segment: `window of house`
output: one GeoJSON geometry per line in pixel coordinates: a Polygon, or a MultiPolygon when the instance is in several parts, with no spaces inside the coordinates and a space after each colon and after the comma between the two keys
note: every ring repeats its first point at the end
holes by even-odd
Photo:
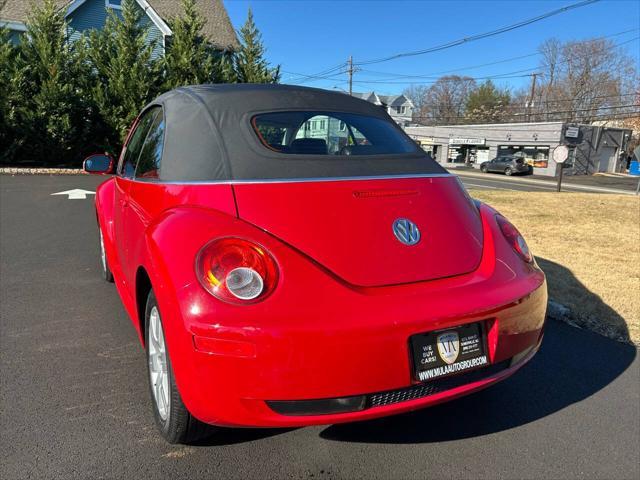
{"type": "Polygon", "coordinates": [[[118,9],[122,9],[122,0],[105,0],[105,6],[108,8],[118,9]]]}
{"type": "Polygon", "coordinates": [[[396,109],[396,113],[400,114],[404,114],[406,111],[406,107],[404,106],[396,106],[395,111],[396,109]]]}

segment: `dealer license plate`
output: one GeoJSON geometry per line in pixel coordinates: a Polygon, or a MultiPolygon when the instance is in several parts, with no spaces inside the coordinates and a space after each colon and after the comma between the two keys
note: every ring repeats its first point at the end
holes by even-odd
{"type": "Polygon", "coordinates": [[[414,378],[419,381],[425,381],[465,372],[477,368],[488,365],[489,361],[486,346],[486,339],[482,323],[474,323],[435,332],[428,332],[411,336],[410,341],[413,356],[414,378]]]}

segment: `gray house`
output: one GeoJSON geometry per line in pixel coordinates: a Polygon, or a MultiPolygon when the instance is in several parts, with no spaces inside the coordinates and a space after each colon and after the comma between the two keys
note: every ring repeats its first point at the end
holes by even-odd
{"type": "Polygon", "coordinates": [[[401,94],[388,96],[378,94],[372,91],[373,92],[361,93],[354,92],[352,95],[358,98],[363,99],[380,106],[386,110],[389,114],[399,125],[404,127],[410,125],[412,121],[412,116],[414,105],[408,98],[401,94]]]}
{"type": "MultiPolygon", "coordinates": [[[[119,12],[122,8],[122,0],[55,0],[59,7],[66,9],[66,16],[68,23],[68,35],[70,40],[75,40],[84,32],[91,29],[101,29],[105,24],[109,11],[119,12]]],[[[156,41],[156,55],[162,55],[172,34],[169,24],[170,19],[180,15],[182,10],[180,0],[135,0],[137,6],[143,13],[143,22],[149,26],[149,41],[156,41]]],[[[221,50],[235,50],[238,46],[238,40],[225,8],[221,0],[197,0],[197,8],[206,21],[203,31],[209,42],[221,50]]],[[[21,36],[26,30],[26,23],[32,2],[37,4],[39,0],[0,0],[0,26],[8,27],[13,42],[19,42],[21,36]]]]}

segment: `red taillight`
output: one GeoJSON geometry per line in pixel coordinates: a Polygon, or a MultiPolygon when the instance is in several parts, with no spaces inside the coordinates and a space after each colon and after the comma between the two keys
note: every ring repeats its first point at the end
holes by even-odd
{"type": "Polygon", "coordinates": [[[510,223],[507,219],[500,215],[496,215],[496,220],[504,236],[515,251],[520,255],[522,259],[528,263],[532,262],[533,258],[527,245],[526,242],[520,233],[513,224],[510,223]]]}
{"type": "Polygon", "coordinates": [[[278,270],[275,261],[263,248],[251,242],[236,238],[221,238],[210,242],[201,249],[196,258],[196,273],[199,281],[206,290],[219,299],[235,303],[250,303],[262,300],[273,291],[277,282],[278,270]]]}

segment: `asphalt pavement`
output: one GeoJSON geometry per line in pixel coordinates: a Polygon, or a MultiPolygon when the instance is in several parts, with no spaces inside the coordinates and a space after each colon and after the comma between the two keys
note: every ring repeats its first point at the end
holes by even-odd
{"type": "MultiPolygon", "coordinates": [[[[557,179],[552,177],[546,177],[526,175],[518,175],[508,176],[498,173],[483,173],[478,170],[455,168],[449,171],[453,174],[458,175],[460,179],[468,189],[485,190],[503,190],[533,192],[557,192],[557,179]]],[[[580,176],[580,178],[573,178],[566,176],[560,189],[564,192],[600,193],[624,194],[632,195],[636,192],[639,179],[631,178],[618,179],[614,178],[600,178],[593,176],[580,176]]]]}
{"type": "Polygon", "coordinates": [[[417,412],[361,423],[285,430],[271,429],[223,430],[193,446],[170,446],[155,432],[148,395],[144,354],[113,285],[102,282],[98,265],[98,240],[91,194],[85,200],[50,194],[75,189],[95,190],[100,178],[84,176],[0,176],[0,478],[8,480],[24,478],[285,478],[308,479],[357,478],[617,478],[639,479],[640,425],[640,373],[637,348],[550,320],[541,351],[528,366],[510,379],[494,387],[453,402],[417,412]]]}

